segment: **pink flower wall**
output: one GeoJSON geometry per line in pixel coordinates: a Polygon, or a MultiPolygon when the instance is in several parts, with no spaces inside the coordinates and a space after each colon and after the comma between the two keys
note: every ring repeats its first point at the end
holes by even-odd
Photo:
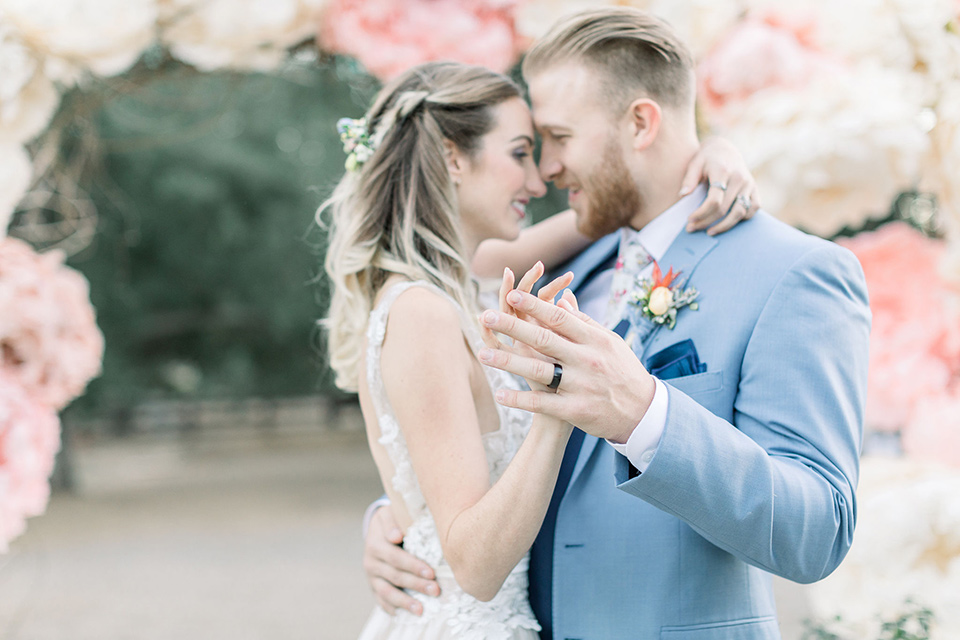
{"type": "Polygon", "coordinates": [[[388,79],[417,64],[433,60],[449,60],[485,66],[501,72],[507,71],[517,60],[519,43],[513,24],[513,2],[509,0],[411,0],[400,3],[387,0],[334,0],[326,9],[320,32],[320,45],[326,49],[355,57],[372,73],[382,79],[388,79]]]}
{"type": "Polygon", "coordinates": [[[960,465],[960,307],[957,286],[942,277],[939,266],[945,247],[943,241],[927,238],[904,222],[888,224],[873,232],[861,234],[840,242],[857,254],[865,272],[873,315],[866,421],[867,428],[882,431],[901,431],[904,451],[912,456],[960,465]]]}
{"type": "Polygon", "coordinates": [[[31,396],[4,373],[0,373],[0,553],[7,551],[7,543],[24,532],[26,518],[43,514],[50,494],[48,479],[53,470],[54,458],[59,446],[59,421],[56,413],[51,407],[31,396]]]}
{"type": "Polygon", "coordinates": [[[58,252],[39,254],[23,241],[4,237],[0,242],[0,399],[0,552],[5,551],[8,542],[23,532],[26,518],[44,513],[49,495],[49,479],[60,442],[57,412],[82,393],[88,382],[100,372],[104,341],[96,324],[85,278],[63,264],[63,256],[58,252]]]}

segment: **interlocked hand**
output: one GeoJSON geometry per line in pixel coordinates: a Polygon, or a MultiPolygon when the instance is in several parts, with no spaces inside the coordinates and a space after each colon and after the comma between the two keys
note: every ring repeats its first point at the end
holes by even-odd
{"type": "Polygon", "coordinates": [[[495,398],[500,404],[550,416],[566,421],[595,436],[622,443],[626,441],[653,401],[656,383],[621,337],[571,306],[563,299],[555,305],[515,289],[507,294],[506,301],[517,313],[499,313],[489,309],[481,315],[481,322],[487,329],[507,335],[531,351],[490,347],[479,351],[480,360],[489,365],[524,377],[539,385],[530,391],[499,390],[495,398]],[[553,377],[553,363],[561,364],[563,371],[562,381],[556,393],[543,390],[553,377]]]}
{"type": "MultiPolygon", "coordinates": [[[[515,287],[515,274],[509,268],[505,269],[499,293],[500,312],[537,325],[537,320],[511,306],[507,301],[507,295],[514,290],[530,293],[534,284],[544,275],[544,265],[539,260],[531,269],[527,271],[515,287]]],[[[484,325],[481,325],[483,339],[487,347],[538,361],[537,367],[548,373],[551,381],[553,376],[553,362],[522,342],[512,340],[509,345],[501,341],[494,331],[484,325]]],[[[541,288],[537,295],[540,300],[553,305],[557,295],[571,283],[574,276],[572,272],[567,272],[541,288]]],[[[558,303],[563,304],[572,309],[578,309],[576,297],[567,289],[558,303]]],[[[536,375],[532,378],[525,377],[532,390],[547,391],[547,385],[540,382],[542,375],[536,375]]]]}

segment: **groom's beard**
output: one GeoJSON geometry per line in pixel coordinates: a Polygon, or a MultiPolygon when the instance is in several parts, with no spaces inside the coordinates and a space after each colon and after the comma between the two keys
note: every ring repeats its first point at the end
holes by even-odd
{"type": "Polygon", "coordinates": [[[629,172],[620,149],[614,137],[610,136],[604,149],[602,160],[593,173],[582,180],[581,185],[585,198],[586,209],[577,217],[579,231],[590,238],[598,239],[627,225],[640,209],[641,199],[634,181],[629,172]]]}

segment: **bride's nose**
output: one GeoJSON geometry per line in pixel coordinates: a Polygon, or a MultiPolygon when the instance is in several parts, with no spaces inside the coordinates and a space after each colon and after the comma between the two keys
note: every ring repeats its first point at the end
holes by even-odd
{"type": "Polygon", "coordinates": [[[534,165],[534,168],[528,172],[527,180],[525,186],[526,190],[534,197],[538,198],[542,197],[546,194],[547,188],[536,167],[534,165]]]}

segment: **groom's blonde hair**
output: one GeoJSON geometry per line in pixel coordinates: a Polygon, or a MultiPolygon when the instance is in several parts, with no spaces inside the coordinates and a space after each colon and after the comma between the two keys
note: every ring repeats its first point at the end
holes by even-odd
{"type": "Polygon", "coordinates": [[[604,95],[599,97],[616,109],[626,108],[637,97],[648,97],[667,107],[692,108],[695,97],[693,58],[689,49],[666,22],[642,10],[626,7],[605,7],[578,12],[561,19],[527,52],[522,65],[523,76],[528,79],[547,68],[570,62],[583,63],[598,72],[604,95]]]}

